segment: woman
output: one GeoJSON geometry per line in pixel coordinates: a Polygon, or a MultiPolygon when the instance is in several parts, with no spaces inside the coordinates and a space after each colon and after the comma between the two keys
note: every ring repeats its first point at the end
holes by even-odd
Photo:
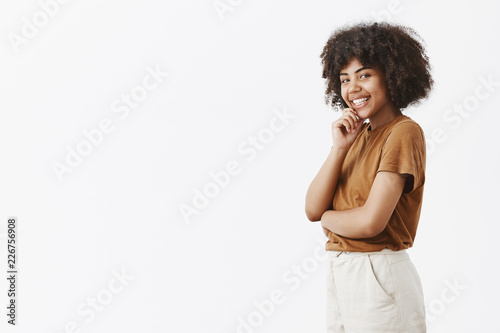
{"type": "Polygon", "coordinates": [[[426,154],[424,133],[416,121],[401,113],[403,109],[427,97],[433,84],[428,58],[416,32],[406,27],[385,23],[363,23],[337,30],[331,35],[322,52],[323,76],[327,81],[326,95],[333,105],[340,102],[344,108],[341,117],[332,123],[333,144],[327,158],[307,191],[305,211],[309,221],[320,221],[328,240],[325,248],[329,256],[327,271],[327,332],[364,332],[368,333],[413,332],[426,332],[424,299],[420,278],[406,251],[413,245],[419,220],[423,196],[426,154]]]}

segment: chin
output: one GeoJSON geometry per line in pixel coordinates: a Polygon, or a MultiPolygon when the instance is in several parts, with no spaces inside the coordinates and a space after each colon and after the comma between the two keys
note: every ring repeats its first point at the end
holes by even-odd
{"type": "Polygon", "coordinates": [[[357,111],[360,118],[367,119],[373,115],[371,109],[364,109],[366,110],[357,111]]]}
{"type": "Polygon", "coordinates": [[[356,111],[357,113],[357,115],[359,118],[365,120],[363,119],[367,119],[369,118],[369,114],[367,112],[363,111],[356,111]]]}

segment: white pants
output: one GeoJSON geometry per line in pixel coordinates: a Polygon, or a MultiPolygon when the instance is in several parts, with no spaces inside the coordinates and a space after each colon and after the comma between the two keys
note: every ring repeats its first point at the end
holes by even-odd
{"type": "Polygon", "coordinates": [[[327,285],[326,311],[327,333],[345,332],[350,333],[421,333],[426,332],[425,310],[421,280],[406,250],[394,251],[387,248],[377,252],[354,252],[328,251],[327,274],[326,287],[327,285]]]}

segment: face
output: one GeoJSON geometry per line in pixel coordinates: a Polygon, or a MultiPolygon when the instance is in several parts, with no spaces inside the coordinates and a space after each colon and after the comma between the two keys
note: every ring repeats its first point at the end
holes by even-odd
{"type": "Polygon", "coordinates": [[[341,96],[350,108],[355,110],[360,118],[364,119],[372,117],[377,114],[394,112],[394,108],[388,96],[383,72],[379,68],[371,67],[364,67],[357,58],[353,58],[340,72],[341,90],[341,96]]]}

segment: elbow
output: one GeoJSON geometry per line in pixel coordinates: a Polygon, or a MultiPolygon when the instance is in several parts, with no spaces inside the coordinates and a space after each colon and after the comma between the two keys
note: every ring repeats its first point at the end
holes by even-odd
{"type": "Polygon", "coordinates": [[[327,207],[327,203],[325,203],[309,196],[306,196],[305,205],[305,213],[309,221],[314,222],[320,221],[323,214],[323,213],[329,209],[332,209],[331,205],[327,207]]]}
{"type": "Polygon", "coordinates": [[[320,215],[317,205],[314,205],[314,202],[311,201],[306,198],[305,207],[305,213],[309,221],[314,222],[319,221],[322,213],[320,215]],[[318,216],[319,214],[319,218],[318,216]]]}
{"type": "Polygon", "coordinates": [[[305,213],[310,222],[315,222],[320,221],[324,212],[328,210],[323,208],[313,206],[309,204],[309,206],[306,202],[305,209],[305,213]]]}
{"type": "Polygon", "coordinates": [[[372,207],[366,204],[362,206],[361,205],[359,213],[360,214],[359,218],[363,221],[362,225],[361,238],[369,238],[374,237],[380,234],[385,228],[388,222],[389,218],[385,217],[376,210],[375,211],[372,207]]]}
{"type": "Polygon", "coordinates": [[[322,213],[320,214],[317,213],[319,212],[312,211],[306,208],[305,212],[307,217],[309,221],[314,222],[316,222],[321,220],[322,213]]]}
{"type": "Polygon", "coordinates": [[[365,233],[364,238],[369,238],[374,237],[381,233],[385,228],[387,224],[388,221],[382,221],[379,219],[374,219],[372,220],[368,220],[367,224],[364,229],[365,233]]]}

